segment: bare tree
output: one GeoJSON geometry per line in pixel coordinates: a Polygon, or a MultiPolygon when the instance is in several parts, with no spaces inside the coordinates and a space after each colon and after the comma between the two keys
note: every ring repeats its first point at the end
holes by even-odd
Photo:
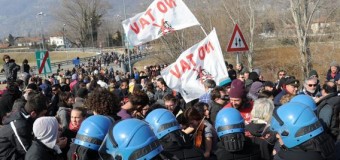
{"type": "Polygon", "coordinates": [[[291,11],[294,21],[296,31],[299,47],[300,60],[301,68],[304,77],[307,77],[308,73],[311,71],[312,67],[312,55],[310,49],[309,29],[311,24],[312,19],[315,12],[320,3],[320,0],[312,1],[314,0],[290,0],[290,7],[291,11]]]}
{"type": "Polygon", "coordinates": [[[238,24],[242,24],[242,26],[248,26],[250,31],[246,30],[249,36],[249,50],[246,55],[248,63],[248,69],[251,71],[253,68],[253,56],[255,52],[254,49],[254,39],[255,31],[256,25],[255,27],[256,21],[256,12],[257,14],[256,8],[258,8],[257,4],[260,4],[260,0],[248,0],[248,2],[246,5],[241,3],[239,2],[241,1],[237,1],[237,3],[233,3],[232,1],[228,0],[223,0],[223,6],[229,19],[235,24],[238,23],[238,24]]]}
{"type": "Polygon", "coordinates": [[[108,2],[104,0],[62,0],[62,7],[56,12],[56,16],[58,20],[65,24],[68,30],[67,35],[71,42],[79,47],[93,46],[93,47],[97,46],[98,28],[101,26],[103,18],[110,6],[108,2]]]}

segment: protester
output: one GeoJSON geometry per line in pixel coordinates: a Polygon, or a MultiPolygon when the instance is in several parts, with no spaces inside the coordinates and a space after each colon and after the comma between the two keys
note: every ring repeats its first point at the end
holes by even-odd
{"type": "Polygon", "coordinates": [[[335,82],[339,80],[340,76],[340,71],[339,66],[336,61],[333,61],[330,65],[330,67],[328,71],[327,70],[326,81],[331,81],[335,82]]]}
{"type": "Polygon", "coordinates": [[[215,130],[212,125],[207,121],[202,113],[201,113],[196,109],[192,107],[187,109],[184,113],[185,118],[188,120],[189,124],[190,127],[194,128],[193,138],[194,144],[195,147],[199,148],[203,151],[204,155],[205,158],[209,159],[214,159],[215,156],[213,152],[216,148],[216,144],[218,140],[217,134],[215,130]]]}
{"type": "Polygon", "coordinates": [[[216,116],[217,114],[223,107],[227,102],[226,91],[221,87],[217,87],[213,89],[211,93],[211,98],[212,100],[210,104],[209,103],[210,109],[210,120],[213,125],[215,122],[216,116]]]}
{"type": "Polygon", "coordinates": [[[131,103],[132,107],[130,110],[130,113],[132,117],[140,119],[144,119],[145,118],[142,112],[143,112],[144,107],[149,105],[149,101],[148,97],[146,93],[142,91],[136,91],[130,95],[129,96],[129,102],[127,103],[131,103]]]}
{"type": "Polygon", "coordinates": [[[340,116],[339,118],[340,112],[339,114],[340,108],[340,96],[338,96],[337,88],[336,87],[335,83],[330,81],[331,82],[326,82],[322,87],[321,94],[322,92],[322,97],[318,103],[316,109],[317,107],[317,115],[326,131],[328,133],[332,136],[334,140],[336,140],[338,144],[340,140],[340,130],[339,132],[340,126],[340,116]]]}
{"type": "Polygon", "coordinates": [[[73,96],[70,92],[60,93],[60,99],[58,105],[58,110],[56,116],[60,119],[61,127],[63,131],[68,127],[70,120],[70,114],[72,107],[72,106],[74,102],[74,98],[73,96]]]}
{"type": "Polygon", "coordinates": [[[98,88],[91,92],[91,93],[85,101],[84,103],[84,107],[93,112],[93,114],[98,115],[103,115],[108,116],[116,120],[118,120],[121,118],[117,116],[117,113],[120,109],[119,101],[116,95],[112,93],[106,89],[102,88],[98,88]]]}
{"type": "Polygon", "coordinates": [[[279,70],[277,73],[277,80],[275,84],[276,87],[275,87],[278,92],[281,92],[281,88],[282,84],[280,82],[281,79],[286,77],[287,72],[284,70],[279,70]]]}
{"type": "Polygon", "coordinates": [[[274,109],[274,105],[272,100],[267,98],[260,98],[256,100],[255,99],[253,109],[251,112],[251,122],[245,126],[246,133],[248,132],[251,134],[246,136],[252,137],[251,138],[254,143],[259,145],[261,151],[261,155],[262,159],[269,160],[273,159],[272,158],[272,152],[274,145],[276,141],[276,136],[275,132],[270,131],[269,126],[272,113],[274,109]]]}
{"type": "Polygon", "coordinates": [[[291,76],[283,78],[280,81],[282,90],[279,94],[275,96],[274,101],[274,105],[276,106],[280,106],[282,105],[280,101],[281,99],[284,95],[293,96],[297,94],[297,91],[299,86],[299,82],[294,76],[291,76]]]}
{"type": "Polygon", "coordinates": [[[85,108],[81,107],[74,107],[71,112],[70,117],[70,122],[67,128],[61,133],[61,137],[66,137],[67,139],[67,143],[66,147],[62,149],[62,155],[64,158],[65,160],[67,157],[67,153],[70,148],[70,145],[72,141],[76,136],[79,129],[82,123],[85,119],[87,116],[87,111],[85,108]]]}
{"type": "Polygon", "coordinates": [[[155,93],[156,101],[162,101],[163,97],[168,94],[172,94],[172,90],[168,87],[163,78],[158,78],[156,83],[157,85],[157,89],[155,93]]]}
{"type": "Polygon", "coordinates": [[[236,68],[237,74],[239,75],[245,72],[246,71],[246,67],[245,69],[242,63],[237,63],[236,68]]]}
{"type": "Polygon", "coordinates": [[[312,97],[313,99],[318,100],[321,96],[321,92],[318,90],[317,90],[319,83],[318,85],[318,80],[314,77],[310,77],[312,78],[308,78],[304,81],[303,88],[301,90],[298,94],[304,94],[312,97]]]}
{"type": "Polygon", "coordinates": [[[58,122],[56,118],[54,117],[41,117],[36,120],[33,125],[33,130],[35,138],[33,141],[31,146],[28,150],[25,156],[25,160],[40,160],[44,159],[49,160],[57,160],[58,158],[62,152],[57,144],[58,134],[58,122]]]}
{"type": "Polygon", "coordinates": [[[206,93],[201,96],[200,96],[199,100],[200,102],[209,103],[211,102],[211,94],[210,94],[212,90],[216,87],[216,84],[214,80],[208,79],[206,80],[205,80],[203,84],[204,86],[205,91],[206,93]]]}
{"type": "Polygon", "coordinates": [[[224,108],[229,108],[231,107],[236,109],[239,110],[239,111],[244,119],[246,124],[247,124],[250,122],[251,116],[250,112],[252,111],[253,105],[253,101],[251,101],[246,98],[246,94],[245,89],[244,82],[238,79],[234,79],[231,84],[231,88],[229,92],[230,101],[226,106],[225,104],[224,108]]]}
{"type": "MultiPolygon", "coordinates": [[[[0,97],[0,120],[2,120],[7,114],[8,113],[12,111],[12,108],[15,100],[21,97],[22,94],[19,89],[17,85],[16,84],[11,82],[12,83],[8,83],[6,87],[7,89],[4,94],[0,97]]],[[[1,125],[1,121],[0,123],[1,125]]]]}
{"type": "Polygon", "coordinates": [[[3,56],[3,60],[4,62],[3,67],[5,74],[7,82],[15,82],[17,78],[17,73],[20,69],[20,66],[15,63],[13,59],[11,59],[9,55],[5,55],[3,56]]]}
{"type": "Polygon", "coordinates": [[[183,114],[184,110],[183,112],[184,106],[186,104],[181,103],[180,99],[179,99],[173,95],[172,94],[168,94],[163,97],[164,105],[169,111],[170,111],[177,117],[182,114],[183,114]]]}
{"type": "Polygon", "coordinates": [[[27,101],[24,107],[18,112],[14,112],[10,114],[7,118],[3,120],[3,126],[1,127],[0,138],[0,159],[17,159],[19,160],[24,159],[26,153],[28,149],[31,145],[33,140],[32,129],[34,120],[46,114],[47,110],[47,98],[43,94],[36,92],[30,92],[28,95],[27,101]]]}

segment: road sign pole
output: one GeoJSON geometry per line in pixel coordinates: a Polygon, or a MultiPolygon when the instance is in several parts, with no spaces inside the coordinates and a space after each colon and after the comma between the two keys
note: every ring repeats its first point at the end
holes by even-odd
{"type": "Polygon", "coordinates": [[[236,57],[236,63],[238,64],[240,62],[239,57],[239,52],[237,52],[236,57]]]}

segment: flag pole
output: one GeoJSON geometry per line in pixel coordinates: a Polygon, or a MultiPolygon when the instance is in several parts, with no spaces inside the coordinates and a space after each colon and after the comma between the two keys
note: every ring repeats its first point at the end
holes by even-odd
{"type": "Polygon", "coordinates": [[[201,30],[202,30],[206,37],[207,36],[208,36],[202,25],[200,25],[201,30]]]}

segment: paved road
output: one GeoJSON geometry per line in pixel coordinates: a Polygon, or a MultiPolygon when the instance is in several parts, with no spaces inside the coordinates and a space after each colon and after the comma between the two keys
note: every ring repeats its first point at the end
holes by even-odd
{"type": "MultiPolygon", "coordinates": [[[[110,63],[108,67],[112,66],[115,72],[117,70],[122,72],[126,72],[126,66],[124,65],[120,66],[113,63],[110,63]]],[[[61,65],[61,68],[65,70],[68,69],[73,70],[71,69],[75,66],[74,65],[70,63],[66,64],[65,63],[61,65]]],[[[52,71],[52,73],[56,73],[57,71],[57,65],[51,65],[52,71]]],[[[0,81],[4,81],[6,79],[4,74],[0,74],[0,81]]],[[[33,69],[33,73],[36,74],[38,73],[37,69],[33,69]]],[[[20,78],[21,74],[21,72],[18,72],[18,78],[20,78]]],[[[44,74],[40,74],[40,76],[44,77],[44,74]]],[[[82,60],[81,63],[83,63],[82,60]]],[[[50,75],[52,74],[47,74],[50,75]]]]}

